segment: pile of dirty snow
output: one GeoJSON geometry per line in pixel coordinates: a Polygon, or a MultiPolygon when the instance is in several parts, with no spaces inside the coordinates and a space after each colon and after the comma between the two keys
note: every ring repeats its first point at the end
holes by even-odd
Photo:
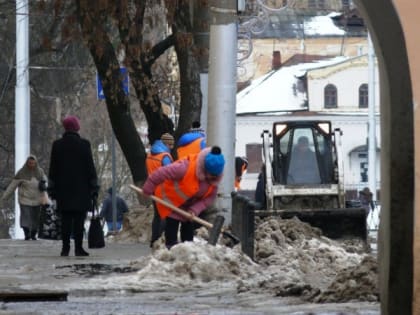
{"type": "MultiPolygon", "coordinates": [[[[212,286],[227,287],[241,294],[263,293],[272,296],[297,297],[305,301],[316,302],[378,301],[379,291],[378,287],[376,258],[366,251],[366,245],[363,241],[339,242],[323,237],[320,230],[296,219],[284,220],[275,216],[262,220],[258,219],[255,235],[255,262],[241,252],[240,247],[231,248],[220,244],[216,246],[208,245],[204,240],[207,236],[207,229],[200,228],[194,241],[176,245],[167,251],[161,238],[152,254],[132,262],[132,268],[140,270],[133,276],[110,276],[105,279],[95,279],[91,281],[102,281],[101,285],[105,287],[142,291],[189,290],[212,286]]],[[[153,206],[130,211],[122,232],[113,237],[113,241],[148,242],[150,238],[150,230],[153,213],[153,206]]]]}
{"type": "Polygon", "coordinates": [[[256,241],[255,248],[256,261],[263,267],[264,272],[254,279],[247,279],[240,284],[240,291],[255,290],[259,292],[263,290],[278,296],[299,296],[304,299],[315,302],[341,302],[357,300],[362,301],[377,301],[378,297],[377,264],[375,259],[365,251],[366,246],[363,241],[349,243],[345,242],[339,242],[323,237],[320,230],[300,221],[296,218],[289,220],[283,220],[279,218],[268,218],[257,226],[255,236],[256,241]]]}
{"type": "Polygon", "coordinates": [[[129,212],[124,215],[123,225],[122,229],[118,234],[107,237],[107,241],[114,242],[139,243],[146,243],[150,242],[151,234],[151,223],[153,218],[154,210],[152,204],[151,205],[131,208],[129,212]]]}

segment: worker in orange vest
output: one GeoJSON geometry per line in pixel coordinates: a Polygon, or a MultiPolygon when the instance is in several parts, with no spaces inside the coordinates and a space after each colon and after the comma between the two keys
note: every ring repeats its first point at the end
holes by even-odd
{"type": "Polygon", "coordinates": [[[192,128],[186,133],[181,136],[178,141],[177,146],[177,151],[178,159],[185,158],[187,155],[199,153],[206,145],[206,136],[204,131],[201,127],[200,122],[196,121],[192,123],[192,128]]]}
{"type": "Polygon", "coordinates": [[[240,183],[242,179],[242,177],[245,173],[247,169],[248,165],[248,161],[247,158],[243,157],[235,157],[235,191],[238,191],[240,188],[240,183]]]}
{"type": "Polygon", "coordinates": [[[218,186],[222,178],[225,161],[220,148],[216,146],[210,148],[206,148],[197,154],[189,155],[185,158],[177,161],[168,166],[160,168],[151,174],[147,179],[143,187],[143,193],[148,196],[153,194],[177,207],[190,212],[191,218],[186,218],[174,212],[169,208],[157,202],[158,211],[161,218],[166,218],[165,233],[166,248],[170,248],[178,243],[178,230],[180,226],[181,241],[193,241],[194,226],[191,216],[198,216],[216,200],[218,186]]]}
{"type": "MultiPolygon", "coordinates": [[[[171,150],[174,146],[174,137],[168,133],[164,133],[161,138],[155,141],[152,146],[146,158],[146,168],[149,176],[160,167],[168,165],[172,163],[173,159],[171,154],[171,150]]],[[[163,232],[164,231],[165,221],[160,219],[158,212],[157,207],[155,202],[153,202],[154,212],[152,223],[152,231],[150,247],[153,247],[153,243],[158,239],[159,239],[163,232]]]]}

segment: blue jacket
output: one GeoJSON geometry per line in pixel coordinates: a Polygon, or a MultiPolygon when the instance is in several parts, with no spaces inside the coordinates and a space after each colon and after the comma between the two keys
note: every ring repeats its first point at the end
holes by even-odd
{"type": "MultiPolygon", "coordinates": [[[[108,222],[113,222],[112,195],[108,194],[106,198],[103,202],[100,214],[100,216],[104,218],[108,222]]],[[[116,195],[116,203],[117,217],[117,221],[122,221],[123,219],[123,214],[127,212],[128,212],[128,207],[126,203],[120,196],[116,195]]]]}

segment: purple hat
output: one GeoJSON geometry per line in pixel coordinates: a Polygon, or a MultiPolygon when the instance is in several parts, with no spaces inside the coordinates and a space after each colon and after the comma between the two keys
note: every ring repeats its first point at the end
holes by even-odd
{"type": "Polygon", "coordinates": [[[63,126],[66,131],[69,131],[78,132],[80,129],[79,119],[75,116],[70,116],[72,115],[65,117],[62,122],[63,126]]]}

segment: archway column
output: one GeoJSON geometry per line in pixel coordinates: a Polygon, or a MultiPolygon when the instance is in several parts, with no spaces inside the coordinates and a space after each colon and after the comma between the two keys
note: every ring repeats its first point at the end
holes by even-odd
{"type": "Polygon", "coordinates": [[[420,1],[404,0],[393,0],[400,18],[406,41],[407,50],[413,95],[414,127],[414,142],[415,184],[414,201],[415,205],[414,220],[414,264],[413,268],[414,272],[413,283],[414,287],[413,294],[413,310],[412,314],[420,314],[420,146],[418,145],[420,142],[420,115],[418,106],[420,102],[420,42],[418,41],[419,19],[420,1]]]}
{"type": "Polygon", "coordinates": [[[379,274],[381,301],[381,314],[412,314],[413,288],[414,193],[414,131],[412,87],[405,38],[399,17],[391,0],[354,0],[367,22],[374,44],[379,66],[380,79],[381,137],[381,212],[378,251],[379,274]]]}

